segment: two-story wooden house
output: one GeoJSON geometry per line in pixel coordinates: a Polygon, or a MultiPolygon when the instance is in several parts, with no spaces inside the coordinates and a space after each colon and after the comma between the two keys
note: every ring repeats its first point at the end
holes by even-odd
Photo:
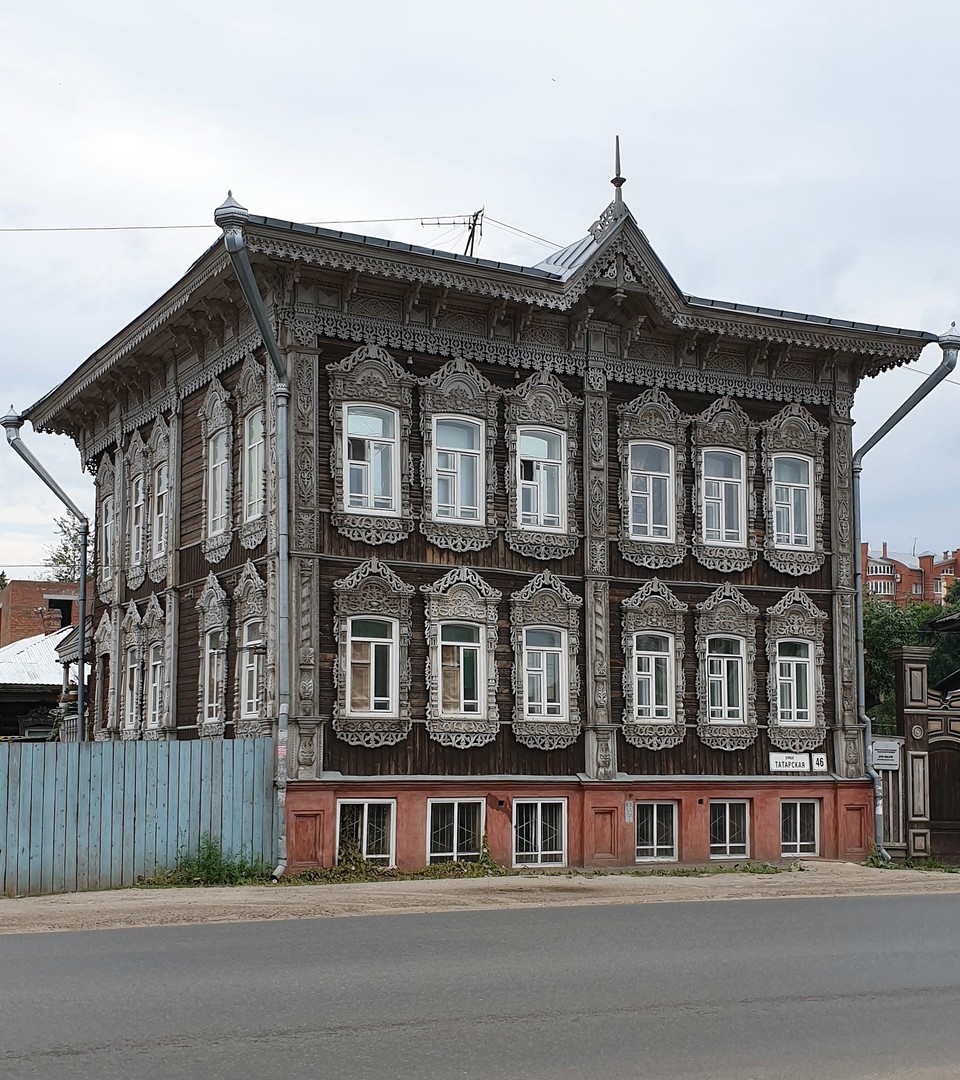
{"type": "Polygon", "coordinates": [[[850,408],[859,380],[915,358],[934,335],[683,295],[624,204],[617,176],[614,200],[580,241],[529,268],[251,215],[231,200],[219,212],[250,260],[290,389],[289,411],[224,242],[216,242],[168,292],[27,413],[36,428],[72,435],[97,483],[97,593],[92,731],[96,739],[240,738],[273,733],[283,679],[280,628],[288,625],[287,865],[332,864],[345,840],[379,863],[407,865],[479,857],[485,839],[493,859],[518,867],[629,865],[647,861],[858,856],[872,843],[872,797],[855,703],[850,408]],[[288,424],[289,562],[279,561],[278,416],[288,424]]]}

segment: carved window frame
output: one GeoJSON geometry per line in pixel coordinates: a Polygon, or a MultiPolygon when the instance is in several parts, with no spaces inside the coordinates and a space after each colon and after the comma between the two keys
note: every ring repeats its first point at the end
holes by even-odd
{"type": "Polygon", "coordinates": [[[110,454],[105,454],[100,462],[96,479],[98,519],[98,558],[96,578],[97,593],[103,603],[115,602],[117,591],[116,587],[119,574],[119,555],[117,548],[120,500],[117,490],[119,473],[110,454]],[[104,570],[104,551],[109,553],[109,573],[104,570]]]}
{"type": "Polygon", "coordinates": [[[330,396],[330,416],[333,433],[331,460],[334,494],[333,523],[340,533],[350,539],[372,545],[399,543],[410,535],[414,525],[410,499],[412,464],[410,452],[410,434],[412,423],[412,389],[417,379],[403,370],[388,352],[377,345],[366,345],[357,349],[341,362],[328,365],[330,396]],[[398,416],[397,446],[398,450],[397,474],[399,481],[397,512],[389,514],[370,513],[366,508],[352,509],[347,505],[345,488],[347,474],[346,461],[345,406],[364,404],[395,410],[398,416]]]}
{"type": "Polygon", "coordinates": [[[495,510],[497,479],[494,456],[498,433],[498,403],[503,391],[491,383],[470,363],[459,357],[449,361],[431,376],[420,380],[420,422],[424,450],[421,462],[421,480],[423,488],[423,511],[419,531],[434,545],[459,552],[482,549],[492,544],[497,534],[495,510]],[[434,518],[435,468],[435,420],[448,417],[462,418],[481,423],[481,446],[480,450],[483,520],[475,522],[434,518]]]}
{"type": "Polygon", "coordinates": [[[234,732],[236,737],[254,737],[269,734],[266,703],[267,639],[267,586],[252,562],[247,560],[233,592],[233,601],[237,653],[233,700],[234,732]],[[262,625],[261,649],[262,661],[259,667],[259,695],[260,703],[257,715],[249,716],[243,714],[244,679],[245,669],[245,626],[253,620],[260,620],[262,625]]]}
{"type": "Polygon", "coordinates": [[[490,586],[474,570],[459,566],[437,581],[420,587],[425,599],[427,654],[425,673],[428,693],[426,726],[430,737],[442,745],[463,749],[487,744],[496,738],[500,727],[497,694],[499,684],[496,657],[498,638],[498,604],[503,594],[490,586]],[[482,662],[480,689],[485,707],[480,714],[450,715],[443,713],[441,705],[441,672],[440,625],[452,622],[475,624],[480,628],[480,651],[482,662]]]}
{"type": "Polygon", "coordinates": [[[132,436],[125,455],[126,520],[123,536],[124,574],[127,587],[132,590],[139,588],[146,577],[149,548],[149,523],[151,500],[150,494],[152,473],[149,451],[137,429],[132,436]],[[139,536],[139,545],[135,544],[133,535],[135,510],[134,495],[135,486],[139,481],[141,497],[139,536]]]}
{"type": "Polygon", "coordinates": [[[142,634],[142,670],[141,679],[143,707],[142,739],[149,741],[160,740],[169,726],[169,708],[170,704],[168,660],[166,654],[165,617],[156,594],[151,594],[147,604],[147,608],[141,620],[142,634]],[[150,724],[150,699],[152,676],[152,652],[157,646],[160,650],[161,662],[161,674],[156,724],[150,724]]]}
{"type": "Polygon", "coordinates": [[[171,522],[172,477],[170,455],[170,432],[165,418],[161,416],[155,421],[148,445],[150,462],[149,507],[146,542],[147,546],[147,574],[152,582],[159,583],[169,576],[172,561],[171,522]],[[157,501],[157,473],[161,467],[165,467],[167,474],[167,486],[162,528],[163,534],[162,550],[157,551],[156,533],[158,526],[157,501]]]}
{"type": "Polygon", "coordinates": [[[375,556],[360,565],[348,576],[333,583],[334,611],[334,636],[338,645],[333,668],[334,691],[333,728],[339,738],[352,745],[371,747],[392,745],[406,738],[411,728],[409,693],[411,684],[409,646],[412,629],[411,599],[416,589],[402,580],[375,556]],[[350,713],[348,694],[349,634],[351,618],[368,615],[394,620],[399,628],[395,670],[397,674],[397,708],[394,714],[355,716],[350,713]]]}
{"type": "Polygon", "coordinates": [[[825,626],[828,616],[797,586],[766,612],[766,643],[768,667],[768,737],[771,743],[780,749],[791,752],[808,752],[820,747],[826,738],[826,703],[824,669],[825,650],[824,646],[825,626]],[[814,713],[813,723],[806,725],[781,722],[779,716],[779,684],[777,662],[777,644],[784,640],[799,640],[811,645],[811,667],[814,713]]]}
{"type": "Polygon", "coordinates": [[[684,524],[685,493],[684,476],[687,463],[687,430],[691,422],[661,389],[654,387],[618,409],[618,455],[621,466],[619,501],[621,513],[620,551],[626,560],[648,568],[662,568],[679,564],[685,557],[688,545],[684,524]],[[638,442],[650,442],[668,446],[672,453],[673,475],[673,536],[665,540],[632,538],[631,533],[630,446],[638,442]]]}
{"type": "Polygon", "coordinates": [[[113,648],[116,612],[105,612],[101,618],[94,636],[94,647],[96,662],[96,678],[94,724],[94,738],[96,742],[107,737],[116,729],[116,676],[113,663],[113,648]]]}
{"type": "Polygon", "coordinates": [[[741,750],[754,743],[758,734],[755,670],[756,646],[756,626],[759,610],[748,602],[742,593],[727,581],[697,607],[696,629],[698,720],[698,734],[701,741],[712,748],[727,751],[741,750]],[[737,638],[743,642],[743,712],[744,720],[739,723],[721,723],[710,719],[707,666],[708,640],[717,636],[737,638]]]}
{"type": "Polygon", "coordinates": [[[623,693],[624,697],[623,734],[626,740],[637,747],[658,750],[669,748],[680,744],[685,736],[685,625],[688,608],[661,580],[653,578],[640,587],[632,596],[622,602],[623,693]],[[634,667],[636,634],[645,632],[665,634],[673,640],[672,661],[673,673],[674,715],[664,721],[636,717],[634,667]]]}
{"type": "Polygon", "coordinates": [[[211,572],[206,579],[204,587],[196,606],[199,613],[198,636],[200,667],[198,689],[197,731],[201,737],[222,737],[225,731],[227,715],[227,667],[226,663],[229,628],[229,601],[215,574],[211,572]],[[220,669],[218,712],[215,720],[207,720],[205,712],[206,690],[209,658],[207,643],[208,635],[217,630],[222,634],[217,652],[220,669]]]}
{"type": "Polygon", "coordinates": [[[208,563],[219,563],[225,559],[231,547],[233,531],[233,459],[234,455],[233,418],[229,403],[230,396],[216,377],[209,386],[199,413],[203,454],[202,515],[202,537],[201,546],[208,563]],[[225,529],[214,533],[210,532],[211,448],[213,438],[224,433],[226,442],[224,498],[225,529]]]}
{"type": "Polygon", "coordinates": [[[553,373],[542,371],[532,374],[518,389],[506,392],[506,435],[508,458],[505,475],[505,483],[508,496],[508,518],[505,534],[508,546],[520,554],[541,560],[558,559],[573,555],[579,546],[580,536],[576,520],[578,437],[582,400],[570,393],[553,373]],[[524,527],[520,525],[518,431],[527,426],[553,430],[564,436],[566,461],[565,480],[567,499],[565,510],[565,527],[562,531],[524,527]]]}
{"type": "Polygon", "coordinates": [[[579,667],[580,613],[583,603],[561,580],[549,571],[543,571],[511,596],[511,643],[514,659],[512,667],[512,688],[514,697],[513,732],[518,742],[532,748],[547,750],[560,749],[570,745],[579,737],[582,727],[579,706],[581,683],[579,667]],[[560,630],[565,634],[568,673],[566,715],[564,719],[529,719],[525,713],[524,630],[529,627],[547,627],[560,630]]]}
{"type": "Polygon", "coordinates": [[[125,741],[140,739],[143,716],[143,658],[144,640],[142,622],[135,603],[131,601],[126,607],[121,625],[120,642],[121,677],[120,687],[120,737],[125,741]],[[132,695],[128,683],[128,675],[132,670],[135,684],[132,695]]]}
{"type": "Polygon", "coordinates": [[[754,481],[756,470],[756,438],[758,427],[730,396],[717,399],[703,412],[692,419],[694,468],[693,508],[695,521],[692,547],[695,557],[702,566],[726,573],[741,571],[749,567],[757,559],[758,547],[754,531],[756,504],[754,481]],[[744,528],[743,545],[736,545],[705,541],[703,460],[705,451],[732,451],[744,455],[743,496],[744,528]]]}
{"type": "Polygon", "coordinates": [[[814,573],[822,567],[826,557],[823,535],[825,514],[823,494],[823,480],[826,464],[826,442],[829,432],[801,404],[786,405],[775,417],[762,425],[762,461],[765,484],[765,529],[764,552],[767,562],[775,569],[793,576],[799,576],[814,573]],[[776,458],[783,455],[805,457],[811,464],[811,543],[808,549],[778,546],[776,540],[776,514],[774,492],[774,466],[776,458]]]}
{"type": "Polygon", "coordinates": [[[249,550],[258,546],[267,535],[266,493],[266,464],[269,456],[266,381],[263,365],[256,360],[252,354],[247,354],[243,363],[238,383],[234,391],[234,397],[237,403],[237,419],[241,445],[240,460],[241,488],[239,502],[239,538],[242,548],[249,550]],[[248,465],[247,422],[259,410],[263,415],[263,426],[261,464],[256,476],[250,477],[248,465]],[[251,483],[258,485],[260,492],[260,513],[249,518],[245,517],[251,483]]]}

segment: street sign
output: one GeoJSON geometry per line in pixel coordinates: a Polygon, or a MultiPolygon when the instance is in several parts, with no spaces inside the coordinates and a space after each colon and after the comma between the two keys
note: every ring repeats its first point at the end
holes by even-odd
{"type": "Polygon", "coordinates": [[[875,739],[872,744],[873,750],[873,766],[878,770],[896,771],[900,769],[900,755],[901,745],[898,740],[890,739],[875,739]]]}
{"type": "Polygon", "coordinates": [[[771,772],[806,773],[811,771],[810,755],[806,753],[790,753],[770,752],[769,757],[769,767],[771,772]]]}

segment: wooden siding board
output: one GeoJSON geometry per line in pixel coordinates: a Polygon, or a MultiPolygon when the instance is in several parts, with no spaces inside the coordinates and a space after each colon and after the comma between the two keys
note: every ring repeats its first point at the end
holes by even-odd
{"type": "Polygon", "coordinates": [[[29,892],[34,893],[41,891],[42,883],[41,851],[42,847],[44,804],[44,754],[34,754],[31,763],[31,796],[29,822],[29,832],[27,879],[29,892]]]}
{"type": "Polygon", "coordinates": [[[91,864],[90,847],[90,810],[92,785],[91,762],[93,754],[93,744],[86,743],[79,746],[77,790],[77,846],[76,889],[85,890],[89,884],[89,868],[91,864]]]}
{"type": "Polygon", "coordinates": [[[159,744],[152,742],[143,745],[146,752],[145,768],[138,763],[138,777],[145,777],[145,788],[142,798],[144,804],[143,827],[144,836],[143,847],[143,868],[136,877],[144,877],[156,864],[158,813],[158,791],[161,780],[158,764],[159,744]]]}
{"type": "Polygon", "coordinates": [[[119,743],[113,745],[113,772],[110,793],[110,848],[109,881],[110,887],[117,888],[123,883],[123,841],[125,828],[132,829],[136,822],[125,822],[123,811],[125,792],[126,761],[125,744],[119,743]]]}
{"type": "Polygon", "coordinates": [[[77,888],[78,838],[80,815],[79,800],[80,761],[82,744],[75,744],[70,747],[71,752],[66,759],[67,764],[63,797],[64,819],[63,848],[63,865],[61,885],[63,891],[71,891],[77,888]]]}
{"type": "Polygon", "coordinates": [[[3,874],[4,892],[10,894],[16,890],[19,849],[18,833],[12,831],[11,826],[15,822],[19,825],[20,785],[21,746],[9,745],[0,745],[0,775],[3,779],[3,783],[0,787],[0,796],[5,796],[5,821],[8,825],[2,837],[3,843],[1,869],[3,874]]]}

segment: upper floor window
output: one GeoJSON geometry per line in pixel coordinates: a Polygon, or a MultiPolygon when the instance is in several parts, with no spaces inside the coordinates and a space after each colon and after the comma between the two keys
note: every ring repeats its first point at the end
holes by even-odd
{"type": "Polygon", "coordinates": [[[243,521],[249,521],[262,515],[264,510],[264,451],[265,447],[264,428],[264,408],[257,408],[244,418],[243,473],[243,521]]]}
{"type": "Polygon", "coordinates": [[[709,720],[720,723],[744,723],[744,668],[742,639],[726,637],[713,637],[707,641],[707,671],[709,720]]]}
{"type": "Polygon", "coordinates": [[[209,562],[220,562],[226,557],[232,545],[233,507],[233,423],[227,392],[215,377],[210,384],[199,412],[204,459],[203,464],[205,472],[203,486],[202,549],[209,562]]]}
{"type": "Polygon", "coordinates": [[[351,714],[374,713],[394,714],[397,708],[397,676],[396,623],[392,620],[359,617],[351,619],[349,629],[348,710],[351,714]]]}
{"type": "Polygon", "coordinates": [[[703,454],[702,473],[703,507],[703,539],[705,543],[742,547],[745,543],[746,522],[745,516],[744,454],[738,452],[723,450],[705,450],[703,454]]]}
{"type": "Polygon", "coordinates": [[[229,480],[228,465],[228,436],[226,431],[220,431],[213,435],[208,444],[207,503],[208,513],[207,517],[208,535],[220,534],[228,530],[228,484],[229,480]]]}
{"type": "Polygon", "coordinates": [[[100,538],[100,561],[98,577],[105,579],[111,578],[113,570],[114,528],[114,499],[113,495],[107,495],[101,503],[100,538]]]}
{"type": "Polygon", "coordinates": [[[674,644],[671,635],[655,633],[637,633],[634,638],[634,666],[635,688],[634,707],[637,721],[671,720],[674,714],[673,693],[675,684],[674,665],[674,644]]]}
{"type": "Polygon", "coordinates": [[[797,724],[808,725],[813,723],[811,643],[794,639],[777,641],[777,670],[778,716],[780,724],[797,724]]]}
{"type": "Polygon", "coordinates": [[[240,718],[245,719],[258,717],[260,712],[264,647],[263,636],[263,623],[261,619],[250,619],[244,623],[241,633],[240,692],[240,718]]]}
{"type": "Polygon", "coordinates": [[[484,475],[484,440],[482,423],[463,417],[434,417],[434,482],[433,513],[436,520],[465,522],[475,524],[483,524],[485,480],[484,475]]]}
{"type": "Polygon", "coordinates": [[[345,406],[346,469],[345,478],[347,488],[344,501],[347,509],[372,511],[383,514],[395,514],[397,510],[398,470],[397,415],[395,411],[374,406],[357,404],[345,406]]]}
{"type": "Polygon", "coordinates": [[[131,484],[130,535],[130,559],[132,565],[139,565],[143,558],[143,546],[145,501],[144,478],[142,474],[133,476],[131,484]]]}
{"type": "Polygon", "coordinates": [[[159,641],[150,645],[147,660],[147,695],[146,728],[156,728],[160,726],[164,675],[163,652],[163,645],[159,641]]]}
{"type": "Polygon", "coordinates": [[[566,677],[565,666],[565,636],[563,630],[543,627],[528,627],[524,630],[522,667],[525,674],[524,689],[524,709],[527,718],[551,718],[562,719],[566,714],[565,685],[566,677]]]}
{"type": "Polygon", "coordinates": [[[673,451],[670,446],[649,442],[632,442],[629,447],[629,496],[630,504],[629,521],[631,538],[670,542],[674,536],[673,515],[674,492],[673,451]]]}
{"type": "Polygon", "coordinates": [[[441,679],[441,715],[479,714],[485,689],[485,680],[483,674],[483,652],[481,646],[481,629],[479,625],[460,623],[447,623],[440,626],[441,679]]]}
{"type": "Polygon", "coordinates": [[[783,455],[776,455],[773,462],[774,484],[774,509],[777,546],[807,549],[811,548],[811,508],[812,504],[811,461],[803,457],[783,455]]]}
{"type": "Polygon", "coordinates": [[[518,486],[520,494],[520,527],[563,531],[565,527],[564,501],[566,497],[566,467],[565,438],[561,432],[535,428],[521,428],[518,432],[518,486]]]}
{"type": "Polygon", "coordinates": [[[152,556],[157,559],[165,554],[167,545],[166,538],[167,511],[169,480],[169,468],[165,461],[155,468],[153,475],[151,530],[152,556]]]}

